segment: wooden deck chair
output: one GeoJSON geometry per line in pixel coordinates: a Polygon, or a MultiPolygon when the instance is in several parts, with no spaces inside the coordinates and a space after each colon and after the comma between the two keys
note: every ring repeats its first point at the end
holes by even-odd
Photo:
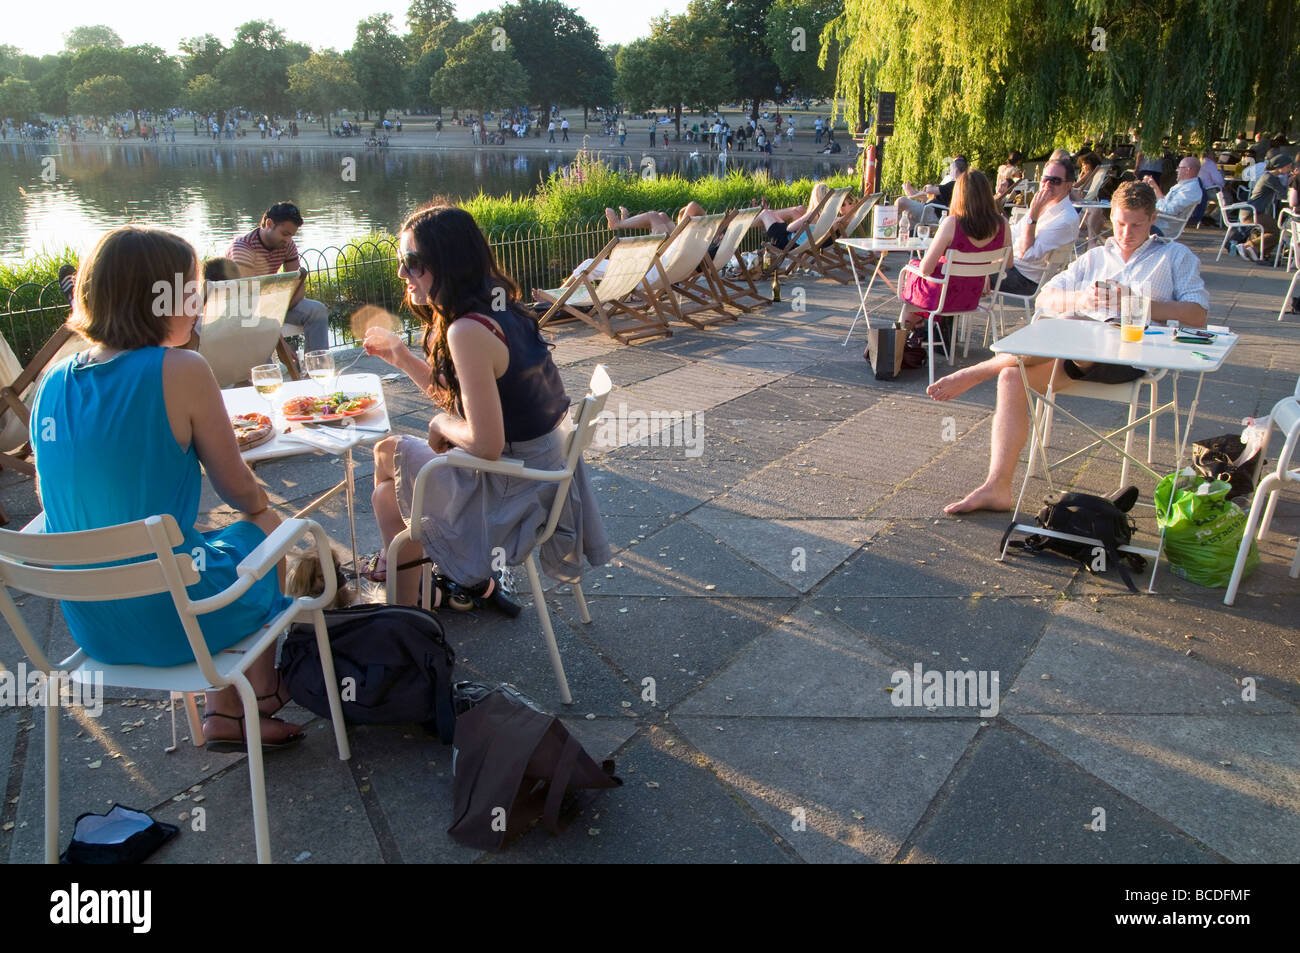
{"type": "MultiPolygon", "coordinates": [[[[65,324],[58,328],[26,366],[22,366],[7,341],[0,335],[0,398],[4,399],[0,406],[0,468],[8,467],[28,475],[34,475],[35,467],[27,458],[30,454],[30,404],[35,395],[36,386],[49,368],[69,355],[86,349],[92,345],[65,324]]],[[[0,524],[7,521],[0,509],[0,524]]]]}
{"type": "Polygon", "coordinates": [[[824,247],[819,249],[822,264],[821,271],[824,276],[843,284],[854,283],[853,275],[849,257],[852,251],[836,242],[842,238],[851,238],[865,223],[872,210],[885,194],[881,192],[866,196],[842,226],[836,224],[828,238],[821,243],[824,247]]]}
{"type": "Polygon", "coordinates": [[[551,304],[538,323],[543,328],[557,315],[564,314],[577,318],[622,343],[630,343],[641,338],[673,335],[659,304],[659,296],[649,289],[648,276],[664,238],[659,235],[615,238],[578,274],[563,287],[536,291],[537,298],[551,304]]]}
{"type": "Polygon", "coordinates": [[[724,213],[684,218],[662,243],[655,257],[655,267],[650,273],[647,283],[654,294],[658,295],[661,307],[673,317],[700,329],[737,318],[726,310],[720,294],[712,285],[707,271],[701,271],[709,257],[709,246],[727,217],[724,213]],[[694,285],[702,277],[708,292],[704,295],[694,285]],[[710,317],[699,317],[706,312],[714,312],[710,317]]]}
{"type": "MultiPolygon", "coordinates": [[[[299,282],[298,273],[279,273],[255,277],[205,283],[205,302],[198,351],[209,363],[221,387],[225,388],[247,381],[253,366],[269,362],[281,341],[281,332],[290,301],[299,282]]],[[[296,363],[288,367],[293,372],[296,363]]]]}
{"type": "Polygon", "coordinates": [[[827,193],[809,221],[792,238],[784,250],[769,242],[765,243],[763,250],[773,262],[773,269],[780,275],[790,274],[796,267],[812,268],[823,262],[821,245],[831,234],[843,204],[852,188],[844,187],[827,193]]]}
{"type": "Polygon", "coordinates": [[[761,212],[760,208],[755,207],[733,212],[726,222],[715,253],[704,261],[704,269],[717,291],[723,305],[734,307],[746,313],[771,301],[759,292],[749,271],[743,265],[733,266],[732,261],[739,261],[738,252],[741,243],[761,212]],[[753,304],[746,303],[748,299],[753,299],[753,304]]]}

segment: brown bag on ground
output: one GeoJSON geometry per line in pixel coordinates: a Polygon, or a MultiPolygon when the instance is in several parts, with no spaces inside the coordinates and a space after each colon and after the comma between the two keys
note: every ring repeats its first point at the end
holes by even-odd
{"type": "Polygon", "coordinates": [[[908,336],[906,329],[896,326],[868,327],[868,344],[863,356],[870,363],[876,380],[891,380],[897,378],[902,368],[904,347],[908,336]]]}
{"type": "Polygon", "coordinates": [[[597,764],[557,717],[543,712],[511,686],[502,684],[457,720],[453,752],[454,800],[453,822],[448,832],[461,844],[488,850],[498,850],[508,838],[520,833],[539,817],[553,834],[559,834],[559,819],[569,792],[587,788],[605,788],[621,786],[611,759],[597,764]]]}

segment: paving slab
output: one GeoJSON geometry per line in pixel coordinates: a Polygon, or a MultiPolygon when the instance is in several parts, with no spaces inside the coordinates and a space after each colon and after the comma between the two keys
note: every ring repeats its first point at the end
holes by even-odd
{"type": "Polygon", "coordinates": [[[1253,700],[1245,701],[1239,679],[1208,666],[1198,658],[1187,656],[1178,645],[1142,636],[1111,618],[1108,610],[1113,601],[1090,597],[1063,603],[1016,679],[1004,708],[1007,713],[1216,714],[1252,715],[1295,713],[1295,708],[1265,692],[1256,692],[1253,700]]]}
{"type": "Polygon", "coordinates": [[[1300,719],[1294,714],[1254,716],[1093,716],[1008,714],[1009,721],[1053,748],[1085,770],[1223,856],[1236,863],[1290,863],[1300,854],[1300,719]]]}
{"type": "Polygon", "coordinates": [[[891,862],[978,728],[977,723],[896,721],[865,724],[856,721],[775,719],[733,721],[722,724],[708,717],[682,716],[674,718],[684,735],[706,755],[713,770],[742,796],[807,862],[891,862]],[[863,770],[866,765],[888,766],[883,770],[863,770]]]}
{"type": "Polygon", "coordinates": [[[931,597],[863,599],[826,597],[817,593],[808,603],[853,631],[883,653],[897,660],[902,668],[910,670],[919,662],[925,669],[998,671],[1003,693],[1013,685],[1014,677],[1050,622],[1054,600],[1033,601],[1032,597],[931,597]]]}
{"type": "Polygon", "coordinates": [[[836,520],[760,520],[737,515],[721,507],[706,505],[691,512],[687,519],[750,561],[801,592],[808,592],[877,533],[885,524],[878,521],[836,520]]]}
{"type": "Polygon", "coordinates": [[[850,478],[820,472],[814,466],[771,465],[749,478],[742,481],[714,500],[718,506],[755,518],[780,519],[804,517],[823,518],[846,515],[857,516],[870,510],[890,488],[876,481],[850,478]]]}
{"type": "Polygon", "coordinates": [[[983,729],[901,859],[905,863],[979,863],[1008,864],[1139,863],[1198,864],[1222,862],[1222,858],[1137,803],[1121,795],[1054,752],[1016,732],[995,725],[983,729]]]}

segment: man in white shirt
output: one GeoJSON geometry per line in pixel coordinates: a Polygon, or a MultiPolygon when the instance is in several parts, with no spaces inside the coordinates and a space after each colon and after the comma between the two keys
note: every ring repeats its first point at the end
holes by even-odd
{"type": "MultiPolygon", "coordinates": [[[[1115,291],[1137,290],[1149,299],[1151,323],[1162,324],[1174,319],[1184,326],[1204,327],[1208,312],[1208,298],[1195,255],[1183,245],[1150,234],[1156,215],[1154,191],[1142,181],[1122,184],[1111,198],[1112,237],[1101,247],[1089,251],[1048,282],[1037,297],[1041,311],[1069,316],[1105,317],[1115,291]]],[[[1013,503],[1012,483],[1018,460],[1028,436],[1028,402],[1015,355],[1001,354],[936,381],[926,391],[936,400],[950,400],[983,381],[997,379],[997,401],[992,428],[990,464],[986,481],[963,498],[946,506],[945,512],[952,515],[979,510],[1011,510],[1013,503]]],[[[1142,370],[1118,365],[1055,360],[1048,358],[1024,358],[1025,372],[1032,389],[1043,394],[1050,384],[1057,393],[1069,390],[1075,380],[1117,384],[1140,378],[1142,370]]]]}
{"type": "Polygon", "coordinates": [[[1207,149],[1202,156],[1200,169],[1198,176],[1202,189],[1202,197],[1189,222],[1189,226],[1197,226],[1202,221],[1210,196],[1211,189],[1220,189],[1220,205],[1229,204],[1229,200],[1222,197],[1222,191],[1226,185],[1225,179],[1215,160],[1215,154],[1207,149]]]}
{"type": "Polygon", "coordinates": [[[1157,212],[1175,218],[1185,218],[1201,201],[1203,192],[1199,179],[1201,162],[1195,157],[1189,155],[1180,160],[1176,171],[1177,181],[1166,194],[1162,191],[1155,176],[1146,176],[1145,180],[1150,184],[1157,197],[1156,206],[1157,212]]]}
{"type": "Polygon", "coordinates": [[[1012,227],[1013,265],[1004,275],[1000,290],[1017,295],[1033,295],[1047,267],[1047,257],[1053,251],[1076,240],[1079,228],[1079,215],[1068,198],[1076,176],[1072,161],[1050,161],[1044,168],[1039,188],[1031,201],[1027,215],[1012,227]]]}

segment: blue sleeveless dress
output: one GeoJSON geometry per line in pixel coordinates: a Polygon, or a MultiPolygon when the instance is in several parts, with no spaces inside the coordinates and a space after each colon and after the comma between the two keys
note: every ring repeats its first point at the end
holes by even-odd
{"type": "MultiPolygon", "coordinates": [[[[201,489],[201,469],[193,443],[185,451],[177,444],[167,416],[162,384],[163,347],[148,347],[122,353],[105,363],[84,364],[78,354],[50,369],[34,400],[31,426],[47,533],[92,530],[170,512],[186,537],[175,552],[191,554],[199,571],[199,581],[187,590],[194,601],[214,595],[237,581],[235,566],[266,537],[252,522],[240,521],[218,531],[199,533],[195,528],[201,489]]],[[[111,664],[178,665],[194,660],[170,594],[163,594],[110,602],[62,602],[62,608],[74,641],[92,658],[111,664]]],[[[277,577],[271,572],[232,605],[198,618],[206,643],[214,653],[257,631],[291,602],[279,592],[277,577]]]]}

